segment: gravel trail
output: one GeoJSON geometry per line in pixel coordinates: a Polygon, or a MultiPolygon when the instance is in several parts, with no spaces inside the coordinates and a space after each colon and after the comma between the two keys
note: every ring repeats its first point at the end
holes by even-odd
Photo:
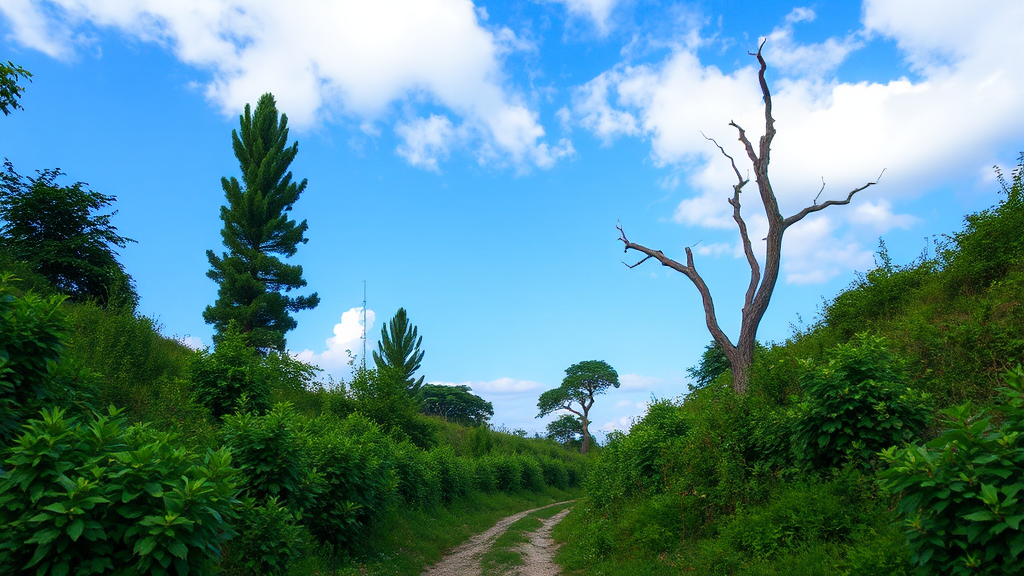
{"type": "MultiPolygon", "coordinates": [[[[486,531],[471,538],[466,542],[450,551],[441,561],[425,570],[421,576],[479,576],[481,572],[480,559],[498,537],[506,531],[511,524],[533,512],[569,502],[561,502],[521,512],[499,520],[495,525],[486,531]]],[[[568,513],[567,509],[544,521],[543,527],[530,534],[530,542],[518,549],[523,552],[525,564],[516,568],[514,573],[523,576],[546,576],[559,574],[559,569],[552,560],[557,547],[550,537],[551,528],[568,513]]]]}

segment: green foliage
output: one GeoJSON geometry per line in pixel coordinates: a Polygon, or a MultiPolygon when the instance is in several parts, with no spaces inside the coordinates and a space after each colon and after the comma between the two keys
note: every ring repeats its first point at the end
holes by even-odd
{"type": "Polygon", "coordinates": [[[276,576],[286,574],[288,569],[298,558],[303,549],[304,541],[304,532],[299,524],[299,517],[286,506],[280,504],[277,497],[272,497],[261,505],[254,505],[251,500],[245,502],[241,508],[236,526],[240,534],[226,545],[225,561],[222,567],[222,573],[229,575],[271,575],[276,576]]]}
{"type": "Polygon", "coordinates": [[[948,238],[940,254],[945,263],[947,287],[952,291],[972,293],[987,287],[1007,274],[1009,270],[1024,264],[1024,237],[1020,233],[1024,226],[1024,152],[1018,157],[1018,166],[1012,171],[1009,183],[999,168],[995,168],[1004,198],[994,207],[966,216],[964,229],[948,238]]]}
{"type": "Polygon", "coordinates": [[[24,87],[19,84],[19,80],[27,80],[31,81],[32,74],[20,66],[9,61],[5,63],[0,62],[0,111],[6,116],[10,114],[13,110],[23,109],[19,101],[24,91],[24,87]]]}
{"type": "Polygon", "coordinates": [[[212,574],[222,542],[234,533],[229,523],[234,516],[237,492],[229,451],[221,450],[199,457],[175,445],[176,437],[141,426],[127,428],[116,409],[85,421],[65,417],[64,410],[43,410],[41,419],[30,421],[5,458],[7,473],[0,482],[0,569],[6,573],[22,573],[29,570],[40,575],[120,573],[133,575],[212,574]]]}
{"type": "Polygon", "coordinates": [[[409,323],[405,309],[400,307],[389,323],[385,323],[381,331],[381,339],[378,343],[378,351],[373,351],[373,360],[378,370],[390,369],[400,373],[410,394],[414,394],[422,387],[424,378],[415,379],[414,372],[419,369],[425,353],[420,350],[423,337],[417,337],[418,328],[409,323]]]}
{"type": "Polygon", "coordinates": [[[56,180],[65,174],[58,169],[40,170],[37,178],[23,177],[16,172],[9,161],[5,161],[4,172],[0,174],[0,243],[14,257],[30,264],[56,288],[77,300],[93,299],[105,306],[109,304],[134,309],[138,299],[131,280],[117,260],[115,248],[123,248],[133,240],[119,235],[110,221],[116,211],[106,214],[95,214],[113,205],[115,198],[85,188],[86,184],[78,182],[68,186],[59,186],[56,180]]]}
{"type": "Polygon", "coordinates": [[[580,421],[576,416],[569,414],[564,414],[546,425],[547,437],[558,442],[564,446],[580,449],[582,441],[582,425],[580,421]]]}
{"type": "Polygon", "coordinates": [[[242,184],[234,177],[221,179],[228,205],[222,206],[220,215],[225,224],[220,236],[228,251],[218,256],[211,250],[206,253],[211,266],[207,275],[219,284],[217,301],[203,312],[204,320],[216,328],[215,343],[224,337],[231,322],[237,322],[240,330],[248,335],[250,344],[263,351],[285,349],[285,333],[298,325],[290,313],[313,308],[319,303],[318,295],[291,297],[283,293],[306,286],[301,266],[284,264],[276,255],[291,257],[296,253],[298,244],[308,242],[304,235],[308,227],[305,221],[298,224],[287,215],[306,187],[306,180],[295,183],[288,168],[297,153],[297,142],[288,147],[287,115],[279,114],[273,96],[268,93],[260,97],[253,115],[248,104],[240,120],[240,132],[232,130],[233,149],[242,171],[242,184]]]}
{"type": "Polygon", "coordinates": [[[37,413],[40,408],[51,405],[72,406],[87,406],[95,395],[95,376],[73,362],[61,359],[67,334],[67,325],[59,308],[65,297],[53,296],[43,298],[31,292],[16,297],[10,284],[12,277],[4,275],[0,277],[0,445],[7,444],[26,417],[37,413]]]}
{"type": "Polygon", "coordinates": [[[304,440],[297,429],[299,417],[289,404],[278,404],[262,416],[249,412],[241,412],[223,417],[222,435],[225,445],[232,450],[236,465],[245,479],[242,484],[247,495],[259,505],[268,503],[272,498],[300,512],[311,502],[317,485],[323,480],[313,473],[309,463],[304,440]]]}
{"type": "Polygon", "coordinates": [[[328,417],[300,420],[302,434],[306,442],[311,465],[322,475],[323,481],[315,501],[306,508],[304,518],[312,534],[323,542],[332,542],[349,549],[368,535],[370,530],[380,519],[394,500],[398,484],[393,460],[394,444],[375,423],[358,414],[354,414],[341,421],[328,417]]]}
{"type": "Polygon", "coordinates": [[[158,326],[152,319],[138,315],[127,309],[103,308],[90,303],[69,304],[61,308],[69,326],[69,342],[64,357],[99,375],[101,381],[100,402],[124,407],[131,418],[142,419],[183,430],[194,431],[206,427],[206,411],[189,399],[182,382],[195,353],[179,342],[161,335],[158,326]]]}
{"type": "Polygon", "coordinates": [[[426,384],[421,387],[418,393],[424,413],[441,417],[447,421],[454,422],[468,426],[484,426],[494,413],[493,405],[489,402],[476,395],[471,393],[471,388],[465,385],[453,386],[426,384]]]}
{"type": "Polygon", "coordinates": [[[808,361],[801,382],[807,399],[797,407],[796,438],[801,458],[819,468],[834,467],[848,461],[863,465],[871,465],[880,450],[910,441],[927,423],[929,416],[927,397],[905,386],[901,361],[889,351],[885,339],[862,333],[831,351],[827,365],[816,366],[808,361]]]}
{"type": "Polygon", "coordinates": [[[730,364],[723,351],[721,345],[713,341],[705,347],[698,365],[687,369],[687,373],[693,381],[688,386],[691,391],[702,388],[708,385],[725,372],[730,369],[730,364]]]}
{"type": "Polygon", "coordinates": [[[248,336],[235,330],[233,326],[226,330],[216,348],[214,353],[200,352],[193,360],[190,371],[194,389],[193,394],[197,401],[208,408],[216,418],[241,410],[263,411],[269,408],[270,395],[264,372],[260,368],[260,359],[254,350],[248,346],[248,336]]]}
{"type": "Polygon", "coordinates": [[[904,520],[908,542],[913,552],[912,559],[920,574],[967,575],[971,574],[1004,575],[1019,573],[1024,551],[1024,502],[1021,498],[1024,484],[1024,371],[1019,367],[1005,375],[1006,387],[1002,391],[1007,402],[1000,410],[1004,419],[997,425],[982,412],[974,414],[970,403],[942,411],[947,418],[948,431],[925,445],[884,451],[883,458],[891,466],[881,474],[883,486],[902,497],[896,509],[904,520]]]}
{"type": "Polygon", "coordinates": [[[358,370],[350,384],[351,393],[357,411],[378,424],[390,435],[399,441],[407,439],[422,448],[428,448],[435,443],[435,422],[419,413],[419,401],[407,392],[407,381],[401,369],[385,367],[374,370],[358,370]]]}

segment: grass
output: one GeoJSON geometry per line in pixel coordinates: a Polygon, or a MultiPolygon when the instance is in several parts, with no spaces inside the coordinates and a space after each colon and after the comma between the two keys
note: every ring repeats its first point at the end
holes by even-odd
{"type": "Polygon", "coordinates": [[[289,572],[289,576],[384,576],[418,576],[425,567],[438,562],[446,551],[494,525],[499,519],[525,510],[576,498],[579,491],[564,491],[553,488],[548,488],[541,492],[510,495],[502,493],[487,494],[475,492],[449,505],[426,510],[393,510],[368,537],[368,542],[360,556],[352,558],[338,557],[325,548],[311,549],[289,572]]]}

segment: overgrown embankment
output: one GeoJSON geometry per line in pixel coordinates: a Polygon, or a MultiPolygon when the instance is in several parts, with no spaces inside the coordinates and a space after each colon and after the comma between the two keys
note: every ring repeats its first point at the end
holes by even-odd
{"type": "Polygon", "coordinates": [[[67,302],[25,265],[6,276],[0,289],[0,442],[3,448],[0,483],[0,573],[81,574],[118,570],[128,574],[416,574],[449,547],[509,513],[570,498],[583,477],[581,457],[552,441],[525,438],[479,426],[467,427],[424,415],[403,380],[385,370],[359,372],[352,382],[325,386],[312,369],[282,354],[259,355],[237,334],[228,333],[214,351],[193,351],[159,334],[156,324],[127,307],[67,302]]]}
{"type": "Polygon", "coordinates": [[[583,500],[555,532],[566,543],[558,559],[573,574],[760,574],[1018,574],[1024,553],[1024,483],[1024,373],[1014,369],[1024,358],[1024,185],[1024,156],[1008,182],[1000,178],[1005,196],[995,207],[967,216],[963,230],[945,238],[935,254],[904,266],[894,265],[881,245],[877,265],[824,306],[819,323],[785,341],[760,348],[752,370],[748,394],[737,397],[712,348],[696,371],[707,382],[680,400],[656,402],[628,434],[615,434],[592,462],[583,500]]]}

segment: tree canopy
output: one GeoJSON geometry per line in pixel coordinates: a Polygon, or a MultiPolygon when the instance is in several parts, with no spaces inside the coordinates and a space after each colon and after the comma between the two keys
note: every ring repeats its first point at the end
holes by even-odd
{"type": "Polygon", "coordinates": [[[298,325],[291,313],[315,307],[320,301],[317,294],[293,297],[284,293],[306,286],[301,266],[285,264],[277,255],[287,258],[296,254],[298,244],[308,242],[304,235],[308,227],[305,219],[300,223],[288,218],[288,213],[307,185],[307,181],[293,182],[289,166],[297,154],[297,142],[288,147],[287,115],[278,113],[273,96],[267,92],[259,100],[254,114],[247,104],[240,120],[240,131],[232,130],[233,149],[242,171],[242,183],[234,177],[221,179],[228,204],[221,207],[223,245],[229,250],[218,257],[211,249],[207,254],[211,267],[207,275],[219,284],[217,302],[204,310],[204,319],[216,329],[215,341],[219,341],[231,321],[235,321],[252,346],[263,351],[285,349],[285,333],[298,325]]]}
{"type": "Polygon", "coordinates": [[[420,349],[423,337],[418,337],[418,331],[417,327],[409,323],[406,311],[400,307],[392,319],[382,327],[381,339],[378,343],[378,350],[373,352],[374,362],[378,369],[393,368],[403,374],[409,392],[415,394],[423,384],[424,378],[415,379],[414,374],[420,367],[424,354],[420,349]]]}
{"type": "Polygon", "coordinates": [[[11,112],[18,109],[23,109],[19,101],[24,91],[24,87],[18,83],[21,80],[27,80],[31,81],[32,74],[20,66],[9,61],[5,63],[0,62],[0,110],[5,116],[10,115],[11,112]]]}
{"type": "Polygon", "coordinates": [[[538,402],[539,418],[560,410],[564,410],[576,415],[579,419],[580,431],[583,436],[582,453],[587,453],[590,444],[589,421],[589,412],[594,402],[595,396],[603,394],[611,387],[620,387],[617,371],[604,361],[592,360],[575,364],[566,369],[566,375],[559,387],[542,393],[538,402]]]}
{"type": "Polygon", "coordinates": [[[493,404],[472,393],[470,387],[465,385],[450,386],[431,384],[425,384],[420,388],[419,393],[423,406],[422,411],[427,414],[439,416],[448,421],[470,426],[477,426],[485,424],[494,415],[493,404]]]}
{"type": "Polygon", "coordinates": [[[94,299],[102,305],[113,303],[134,307],[137,300],[130,278],[117,260],[116,248],[123,248],[134,240],[119,235],[110,220],[118,212],[101,213],[114,204],[116,198],[86,188],[86,183],[77,182],[69,186],[60,186],[56,180],[65,174],[58,169],[39,170],[37,178],[20,176],[10,162],[5,160],[4,169],[0,176],[0,245],[15,258],[26,262],[58,289],[77,300],[94,299]]]}

